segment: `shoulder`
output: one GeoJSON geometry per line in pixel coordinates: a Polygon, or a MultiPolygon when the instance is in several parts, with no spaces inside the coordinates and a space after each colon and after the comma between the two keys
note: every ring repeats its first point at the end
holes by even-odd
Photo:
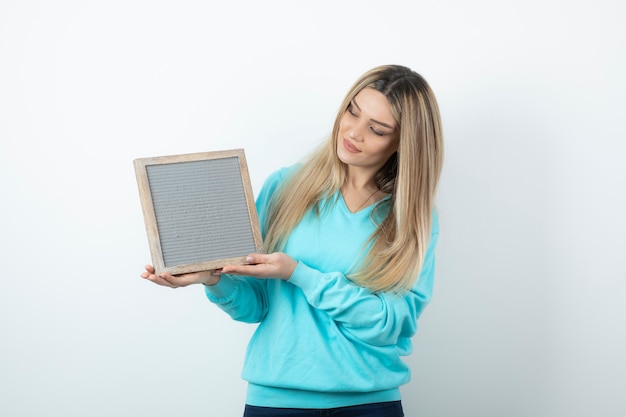
{"type": "Polygon", "coordinates": [[[264,183],[263,188],[269,191],[273,191],[287,181],[301,168],[302,164],[298,163],[293,165],[281,168],[271,173],[267,178],[264,183]]]}
{"type": "Polygon", "coordinates": [[[260,202],[261,206],[265,206],[272,200],[279,190],[300,168],[301,164],[295,164],[290,166],[281,168],[271,173],[266,179],[260,191],[257,201],[257,206],[260,202]]]}

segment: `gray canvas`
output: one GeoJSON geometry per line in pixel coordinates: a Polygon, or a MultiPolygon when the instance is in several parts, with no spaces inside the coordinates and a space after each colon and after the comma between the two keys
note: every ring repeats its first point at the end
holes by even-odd
{"type": "Polygon", "coordinates": [[[256,251],[237,157],[170,164],[151,165],[146,167],[165,267],[244,256],[256,251]]]}

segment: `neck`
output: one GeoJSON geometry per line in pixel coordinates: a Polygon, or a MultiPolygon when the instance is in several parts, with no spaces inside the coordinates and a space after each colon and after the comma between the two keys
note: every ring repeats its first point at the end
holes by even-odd
{"type": "Polygon", "coordinates": [[[377,189],[377,187],[374,181],[375,174],[363,169],[359,169],[355,167],[349,166],[348,167],[346,178],[344,185],[344,187],[357,191],[373,191],[377,189]]]}
{"type": "Polygon", "coordinates": [[[354,213],[372,204],[385,196],[383,192],[379,190],[374,181],[374,175],[364,175],[363,171],[354,170],[349,168],[345,183],[341,186],[341,191],[345,202],[350,211],[354,213]]]}

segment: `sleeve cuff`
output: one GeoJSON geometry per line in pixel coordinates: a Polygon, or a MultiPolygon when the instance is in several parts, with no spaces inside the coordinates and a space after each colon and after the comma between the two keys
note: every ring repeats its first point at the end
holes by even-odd
{"type": "Polygon", "coordinates": [[[217,303],[222,303],[227,301],[233,298],[238,288],[237,282],[232,276],[226,275],[222,275],[220,279],[216,284],[211,286],[207,285],[204,285],[206,295],[210,301],[217,303]]]}
{"type": "Polygon", "coordinates": [[[313,269],[301,262],[298,262],[298,264],[294,270],[288,282],[289,282],[303,290],[306,294],[313,290],[319,285],[320,279],[313,279],[314,274],[319,272],[313,269]]]}

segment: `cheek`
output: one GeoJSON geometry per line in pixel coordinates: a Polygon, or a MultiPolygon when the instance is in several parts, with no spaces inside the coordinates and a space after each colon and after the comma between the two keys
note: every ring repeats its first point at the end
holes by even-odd
{"type": "Polygon", "coordinates": [[[380,141],[374,145],[371,150],[376,153],[378,153],[382,155],[390,155],[394,153],[397,149],[397,145],[396,142],[382,142],[380,141]]]}
{"type": "Polygon", "coordinates": [[[378,158],[385,161],[395,152],[397,151],[397,143],[396,142],[392,143],[379,143],[375,150],[373,147],[371,150],[372,153],[378,155],[378,158]]]}
{"type": "Polygon", "coordinates": [[[340,119],[339,124],[338,132],[341,133],[342,133],[346,130],[346,126],[347,124],[345,120],[345,116],[340,119]]]}

